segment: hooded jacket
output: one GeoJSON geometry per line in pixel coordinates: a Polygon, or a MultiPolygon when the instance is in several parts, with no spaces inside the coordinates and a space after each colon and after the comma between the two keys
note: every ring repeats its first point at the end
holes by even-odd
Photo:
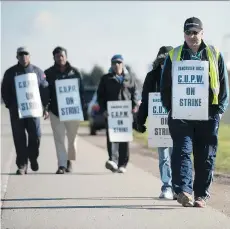
{"type": "Polygon", "coordinates": [[[123,81],[121,81],[117,78],[115,73],[110,69],[108,74],[103,75],[100,81],[97,92],[97,98],[100,109],[103,112],[107,110],[107,103],[108,101],[127,100],[131,100],[132,102],[132,108],[133,108],[138,105],[138,93],[136,84],[135,79],[127,70],[128,69],[124,69],[124,76],[123,81]]]}
{"type": "Polygon", "coordinates": [[[137,120],[138,124],[143,125],[145,124],[147,116],[148,116],[148,101],[149,93],[154,92],[160,92],[160,88],[161,74],[162,70],[161,67],[161,63],[163,63],[168,54],[168,52],[174,47],[168,46],[162,46],[159,50],[157,57],[153,63],[153,67],[152,71],[148,72],[145,79],[143,86],[142,95],[142,99],[137,116],[137,120]]]}

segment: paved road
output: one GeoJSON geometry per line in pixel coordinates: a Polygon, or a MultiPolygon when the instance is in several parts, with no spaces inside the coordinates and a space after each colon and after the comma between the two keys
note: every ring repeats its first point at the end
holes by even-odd
{"type": "MultiPolygon", "coordinates": [[[[1,172],[9,173],[10,172],[10,168],[13,160],[14,150],[12,136],[11,128],[9,124],[9,119],[7,110],[2,107],[4,106],[1,106],[1,151],[1,172]]],[[[3,196],[6,190],[6,188],[9,176],[1,176],[1,196],[3,196]]]]}
{"type": "Polygon", "coordinates": [[[156,228],[169,229],[191,228],[202,229],[225,229],[229,228],[230,222],[230,218],[218,211],[210,207],[205,209],[187,208],[183,208],[175,201],[162,201],[158,200],[160,182],[158,178],[140,168],[134,164],[130,163],[126,174],[114,174],[104,169],[104,163],[107,158],[105,150],[93,144],[84,137],[79,137],[78,158],[74,165],[74,172],[69,175],[57,175],[53,173],[56,171],[56,158],[53,140],[49,122],[42,124],[43,133],[43,137],[41,145],[41,154],[39,159],[40,165],[40,169],[37,173],[30,171],[28,175],[24,176],[15,176],[16,167],[14,162],[15,158],[11,140],[9,124],[5,118],[6,123],[2,122],[2,133],[1,137],[2,143],[2,185],[5,186],[8,177],[8,182],[6,193],[1,192],[3,201],[2,212],[2,229],[98,229],[115,229],[119,228],[132,229],[156,228]]]}
{"type": "MultiPolygon", "coordinates": [[[[212,185],[210,190],[212,198],[209,200],[208,204],[212,207],[220,211],[230,217],[230,175],[224,176],[223,175],[219,176],[214,175],[214,182],[212,185]]],[[[151,174],[156,177],[160,178],[159,170],[158,165],[158,154],[152,150],[146,148],[143,144],[132,142],[131,146],[131,155],[130,160],[134,165],[143,170],[151,174]]],[[[100,148],[105,149],[106,148],[105,141],[105,135],[104,131],[97,132],[97,136],[90,136],[88,128],[82,128],[80,135],[87,141],[100,148]]],[[[159,194],[160,192],[160,186],[159,188],[159,194]]]]}

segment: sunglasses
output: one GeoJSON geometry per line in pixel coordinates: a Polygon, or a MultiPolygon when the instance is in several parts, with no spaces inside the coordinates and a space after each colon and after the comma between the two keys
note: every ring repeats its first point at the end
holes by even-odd
{"type": "Polygon", "coordinates": [[[30,54],[26,52],[21,52],[17,54],[20,56],[22,56],[26,55],[26,56],[30,54]]]}
{"type": "Polygon", "coordinates": [[[186,32],[185,30],[185,34],[189,36],[190,35],[196,35],[200,33],[196,31],[191,31],[187,30],[186,32]]]}
{"type": "Polygon", "coordinates": [[[112,64],[121,64],[123,62],[119,61],[113,61],[112,64]]]}

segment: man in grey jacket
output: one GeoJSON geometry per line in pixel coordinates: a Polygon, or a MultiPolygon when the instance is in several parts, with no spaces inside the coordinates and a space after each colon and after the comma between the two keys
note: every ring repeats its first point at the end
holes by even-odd
{"type": "MultiPolygon", "coordinates": [[[[136,83],[134,77],[125,70],[123,55],[114,55],[111,60],[111,71],[107,74],[102,76],[98,89],[97,93],[99,106],[106,117],[107,115],[107,101],[128,100],[132,100],[132,109],[135,109],[138,104],[138,93],[136,83]]],[[[128,163],[129,159],[129,142],[121,142],[119,143],[112,143],[112,149],[109,153],[109,159],[106,163],[106,168],[112,171],[117,171],[121,173],[126,172],[126,167],[128,163]],[[118,157],[117,152],[120,152],[118,157]]],[[[108,128],[107,131],[107,138],[109,138],[108,133],[108,128]]]]}

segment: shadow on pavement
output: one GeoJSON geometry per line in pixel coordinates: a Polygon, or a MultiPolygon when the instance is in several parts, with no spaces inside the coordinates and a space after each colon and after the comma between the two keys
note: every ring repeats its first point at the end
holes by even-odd
{"type": "Polygon", "coordinates": [[[89,197],[71,198],[66,197],[64,198],[24,198],[6,199],[1,199],[1,201],[34,201],[39,201],[52,200],[50,201],[57,200],[155,200],[160,200],[159,198],[155,197],[89,197]]]}
{"type": "MultiPolygon", "coordinates": [[[[38,172],[36,173],[26,173],[28,174],[24,175],[22,176],[34,175],[54,175],[58,176],[59,175],[63,176],[70,175],[87,175],[91,176],[98,175],[110,175],[113,173],[109,172],[103,172],[87,173],[81,172],[83,173],[69,173],[61,174],[57,174],[54,172],[38,172]]],[[[23,175],[18,175],[15,173],[1,173],[1,175],[7,175],[16,176],[23,177],[21,176],[23,175]]]]}
{"type": "Polygon", "coordinates": [[[132,209],[137,210],[135,209],[152,210],[170,210],[175,209],[182,208],[181,206],[177,205],[168,207],[164,205],[78,205],[74,206],[35,206],[37,207],[32,206],[18,207],[3,207],[0,209],[5,210],[24,210],[29,209],[27,210],[36,209],[110,209],[108,208],[117,209],[132,209]]]}

